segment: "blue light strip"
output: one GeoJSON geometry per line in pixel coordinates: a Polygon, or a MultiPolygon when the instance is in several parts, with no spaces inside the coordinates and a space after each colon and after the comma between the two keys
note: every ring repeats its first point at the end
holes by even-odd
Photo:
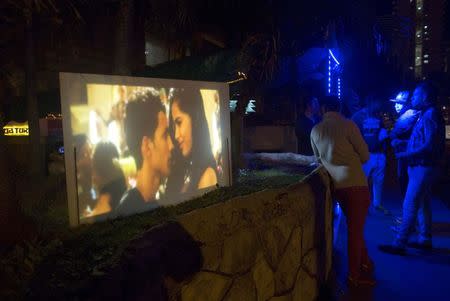
{"type": "Polygon", "coordinates": [[[339,76],[338,81],[338,98],[341,99],[341,79],[339,76]]]}
{"type": "Polygon", "coordinates": [[[329,55],[328,58],[328,94],[331,95],[331,55],[329,55]]]}
{"type": "Polygon", "coordinates": [[[339,61],[337,59],[334,55],[331,49],[329,49],[329,53],[336,63],[338,65],[340,65],[339,61]]]}

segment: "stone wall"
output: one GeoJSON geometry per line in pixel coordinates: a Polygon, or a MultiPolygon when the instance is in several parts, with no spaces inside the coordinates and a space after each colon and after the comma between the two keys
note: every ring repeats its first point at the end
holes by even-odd
{"type": "Polygon", "coordinates": [[[100,290],[112,296],[135,300],[140,299],[157,300],[162,299],[190,301],[196,300],[278,300],[315,300],[331,269],[332,253],[332,205],[327,174],[320,168],[304,181],[281,189],[266,190],[253,194],[235,198],[229,201],[193,211],[166,225],[162,225],[152,229],[129,247],[119,268],[110,274],[106,284],[108,288],[100,290]]]}

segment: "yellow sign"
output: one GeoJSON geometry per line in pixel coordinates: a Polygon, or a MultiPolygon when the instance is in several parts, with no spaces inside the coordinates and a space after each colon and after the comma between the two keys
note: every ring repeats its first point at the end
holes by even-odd
{"type": "Polygon", "coordinates": [[[28,122],[20,123],[14,122],[12,121],[3,127],[5,137],[6,136],[28,136],[29,134],[29,129],[28,122]]]}

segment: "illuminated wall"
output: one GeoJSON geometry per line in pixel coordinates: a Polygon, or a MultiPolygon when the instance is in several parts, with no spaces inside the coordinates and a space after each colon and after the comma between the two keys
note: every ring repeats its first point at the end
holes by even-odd
{"type": "Polygon", "coordinates": [[[230,134],[228,85],[217,83],[75,74],[62,73],[61,78],[61,94],[63,115],[64,143],[68,189],[70,223],[74,225],[98,221],[150,210],[163,206],[176,204],[202,194],[217,187],[230,185],[229,148],[230,134]]]}

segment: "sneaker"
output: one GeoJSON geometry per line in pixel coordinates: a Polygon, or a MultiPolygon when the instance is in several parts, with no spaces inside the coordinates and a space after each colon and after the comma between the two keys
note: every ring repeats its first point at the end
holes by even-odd
{"type": "Polygon", "coordinates": [[[421,242],[411,242],[407,244],[408,247],[424,251],[431,251],[433,249],[432,244],[431,242],[419,243],[421,242]]]}
{"type": "Polygon", "coordinates": [[[388,245],[379,245],[378,248],[382,252],[394,255],[398,255],[402,256],[406,255],[406,248],[401,246],[398,246],[390,244],[388,245]]]}
{"type": "Polygon", "coordinates": [[[394,223],[397,225],[400,225],[402,223],[403,219],[403,217],[401,216],[397,217],[394,219],[394,223]]]}
{"type": "Polygon", "coordinates": [[[393,232],[398,233],[400,232],[400,225],[395,225],[390,227],[393,232]]]}
{"type": "Polygon", "coordinates": [[[372,287],[376,285],[376,280],[372,277],[365,276],[361,276],[357,279],[355,279],[349,276],[348,279],[348,286],[353,288],[364,287],[372,287]]]}

